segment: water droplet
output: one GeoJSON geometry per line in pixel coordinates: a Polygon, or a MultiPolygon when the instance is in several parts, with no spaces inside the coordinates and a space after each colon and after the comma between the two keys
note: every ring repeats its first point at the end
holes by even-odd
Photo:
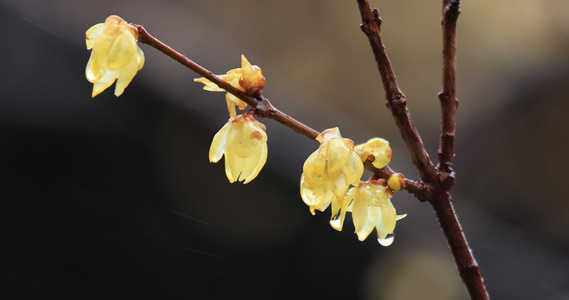
{"type": "Polygon", "coordinates": [[[338,229],[339,229],[341,225],[341,221],[338,217],[338,219],[334,219],[330,220],[330,223],[333,228],[338,229]]]}
{"type": "Polygon", "coordinates": [[[383,246],[389,246],[393,243],[394,239],[394,235],[395,234],[391,233],[387,235],[386,238],[382,239],[377,238],[378,243],[383,246]]]}
{"type": "Polygon", "coordinates": [[[330,220],[330,224],[333,228],[337,230],[341,230],[342,225],[341,214],[341,208],[336,214],[332,216],[330,220]]]}

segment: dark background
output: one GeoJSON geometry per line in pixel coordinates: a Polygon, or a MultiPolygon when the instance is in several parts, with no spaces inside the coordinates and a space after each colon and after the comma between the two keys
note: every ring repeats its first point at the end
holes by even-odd
{"type": "MultiPolygon", "coordinates": [[[[92,85],[83,77],[89,54],[84,45],[84,31],[114,13],[131,22],[141,24],[152,34],[217,74],[238,66],[242,52],[254,64],[260,65],[268,82],[264,94],[282,110],[318,130],[337,126],[358,144],[376,135],[389,139],[395,154],[391,166],[413,179],[417,177],[388,111],[383,106],[382,92],[367,41],[358,28],[360,21],[355,1],[166,1],[4,1],[0,2],[0,222],[0,269],[5,276],[0,282],[0,295],[7,299],[92,299],[167,298],[218,299],[244,297],[255,299],[463,299],[467,298],[431,208],[402,191],[392,200],[399,213],[409,215],[397,224],[395,244],[384,249],[371,238],[359,243],[349,221],[341,233],[328,226],[329,211],[311,216],[298,191],[303,161],[318,145],[270,120],[264,120],[269,138],[269,159],[259,177],[247,185],[227,183],[222,163],[210,164],[207,157],[212,136],[227,121],[224,94],[203,92],[192,80],[196,75],[144,44],[146,64],[120,98],[113,97],[112,88],[91,100],[92,85]]],[[[569,7],[564,1],[487,1],[465,2],[459,22],[459,106],[457,141],[457,183],[453,194],[456,208],[493,299],[569,299],[569,208],[565,180],[569,162],[568,122],[569,75],[569,7]]],[[[410,0],[393,3],[375,2],[382,14],[385,43],[414,118],[432,157],[436,154],[439,112],[436,96],[440,82],[440,7],[434,3],[410,0]]]]}

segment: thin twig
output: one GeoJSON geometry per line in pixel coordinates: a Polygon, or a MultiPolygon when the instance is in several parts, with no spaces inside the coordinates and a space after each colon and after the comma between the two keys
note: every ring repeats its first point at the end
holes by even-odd
{"type": "Polygon", "coordinates": [[[443,41],[442,82],[442,91],[438,94],[441,105],[441,133],[438,152],[439,160],[438,170],[440,174],[440,179],[446,186],[452,186],[454,182],[453,164],[454,160],[455,127],[456,123],[455,119],[458,102],[456,98],[456,28],[458,16],[460,14],[459,5],[459,0],[443,0],[443,15],[442,19],[443,41]]]}
{"type": "Polygon", "coordinates": [[[149,45],[160,51],[176,61],[187,67],[193,71],[206,78],[228,92],[234,95],[245,102],[253,108],[258,116],[272,119],[313,140],[321,133],[309,127],[285,114],[273,107],[267,99],[261,95],[249,96],[217,76],[210,71],[204,68],[168,46],[152,36],[140,25],[130,24],[138,29],[138,41],[149,45]]]}
{"type": "MultiPolygon", "coordinates": [[[[431,201],[433,197],[432,192],[429,187],[422,182],[412,181],[414,180],[405,179],[404,189],[415,196],[418,200],[423,201],[431,201]]],[[[375,175],[379,178],[388,179],[395,173],[389,166],[384,166],[386,167],[380,169],[376,168],[370,160],[366,160],[364,163],[364,167],[375,175]]]]}
{"type": "Polygon", "coordinates": [[[413,162],[420,174],[422,181],[429,183],[436,179],[435,175],[436,171],[428,155],[418,132],[410,116],[410,114],[406,106],[406,97],[399,89],[394,72],[382,41],[380,26],[382,22],[377,9],[372,10],[368,0],[358,0],[362,21],[361,28],[368,38],[371,46],[382,81],[388,106],[395,120],[397,126],[411,156],[413,162]]]}
{"type": "Polygon", "coordinates": [[[489,299],[482,278],[479,268],[469,247],[453,207],[449,191],[454,181],[452,166],[454,158],[454,133],[456,108],[458,104],[455,91],[456,81],[455,63],[456,49],[456,21],[459,13],[458,0],[443,0],[443,89],[439,96],[441,101],[442,121],[439,156],[440,164],[436,170],[432,164],[406,107],[406,99],[397,86],[396,79],[382,41],[380,28],[381,22],[378,9],[371,10],[368,0],[357,0],[362,18],[361,28],[368,38],[373,52],[386,94],[387,104],[392,114],[410,153],[414,164],[420,173],[422,181],[413,186],[415,196],[420,200],[429,202],[434,209],[446,239],[453,255],[460,275],[472,299],[489,299]]]}
{"type": "MultiPolygon", "coordinates": [[[[275,108],[264,96],[260,95],[250,96],[242,92],[212,73],[212,72],[202,67],[152,36],[140,25],[130,24],[138,29],[138,41],[146,44],[156,49],[202,76],[213,82],[223,89],[244,101],[252,107],[256,115],[260,117],[272,119],[313,140],[321,133],[307,126],[275,108]]],[[[432,197],[430,190],[422,183],[406,179],[405,190],[406,190],[422,201],[429,201],[432,197]]],[[[368,170],[378,175],[379,177],[387,180],[394,172],[388,167],[380,169],[375,168],[371,162],[367,161],[363,164],[368,170]]]]}

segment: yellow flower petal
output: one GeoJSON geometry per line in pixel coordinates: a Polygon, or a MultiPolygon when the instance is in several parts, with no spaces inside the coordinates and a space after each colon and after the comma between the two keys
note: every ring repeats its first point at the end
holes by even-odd
{"type": "Polygon", "coordinates": [[[92,97],[94,97],[109,87],[113,84],[117,77],[116,73],[109,70],[99,79],[95,82],[93,88],[92,97]]]}
{"type": "Polygon", "coordinates": [[[103,23],[100,23],[93,26],[87,30],[86,35],[86,46],[88,50],[92,49],[95,40],[99,34],[103,31],[104,25],[103,23]]]}
{"type": "Polygon", "coordinates": [[[214,138],[210,147],[209,156],[210,163],[211,162],[216,163],[220,160],[224,153],[226,145],[226,140],[227,132],[229,129],[230,125],[229,121],[218,131],[214,137],[214,138]]]}
{"type": "Polygon", "coordinates": [[[355,146],[354,150],[360,157],[363,163],[367,159],[371,160],[373,165],[377,168],[382,168],[386,166],[390,161],[392,156],[392,152],[390,147],[388,141],[380,138],[372,138],[365,143],[355,146]]]}

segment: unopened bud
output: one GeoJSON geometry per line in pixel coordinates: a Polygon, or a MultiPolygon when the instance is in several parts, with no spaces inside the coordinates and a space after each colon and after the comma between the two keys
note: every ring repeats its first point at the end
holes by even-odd
{"type": "Polygon", "coordinates": [[[396,173],[389,178],[387,183],[390,189],[391,189],[394,191],[399,191],[403,189],[405,185],[405,179],[403,175],[399,173],[396,173]]]}

